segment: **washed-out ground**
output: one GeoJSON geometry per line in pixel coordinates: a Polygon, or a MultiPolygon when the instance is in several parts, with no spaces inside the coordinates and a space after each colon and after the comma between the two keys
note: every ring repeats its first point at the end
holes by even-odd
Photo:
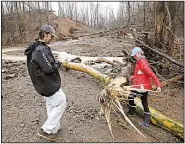
{"type": "MultiPolygon", "coordinates": [[[[61,120],[62,130],[59,135],[61,139],[56,142],[182,142],[182,139],[178,138],[167,131],[153,125],[147,129],[141,127],[138,123],[138,121],[142,121],[142,117],[138,115],[129,118],[135,125],[148,139],[145,139],[127,124],[122,124],[119,119],[115,114],[112,114],[112,128],[115,139],[113,140],[110,134],[105,118],[99,115],[100,105],[98,104],[97,95],[102,91],[103,87],[101,82],[84,73],[72,70],[66,71],[60,70],[60,74],[62,79],[62,88],[67,97],[67,107],[61,120]]],[[[26,67],[26,62],[22,61],[16,61],[2,60],[2,142],[47,142],[46,140],[38,138],[36,134],[38,127],[39,129],[46,119],[46,114],[45,101],[42,96],[37,94],[33,86],[26,67]]],[[[134,45],[134,43],[129,39],[125,38],[121,40],[105,37],[87,37],[79,40],[75,40],[67,42],[58,42],[53,46],[50,47],[56,51],[65,51],[75,55],[92,56],[121,56],[121,49],[128,49],[129,52],[134,45]]],[[[174,83],[167,87],[164,87],[162,92],[158,94],[149,95],[149,105],[170,117],[183,122],[184,96],[183,98],[184,87],[178,83],[174,83]]],[[[9,55],[17,55],[24,56],[24,47],[20,47],[18,51],[5,52],[9,55]]]]}

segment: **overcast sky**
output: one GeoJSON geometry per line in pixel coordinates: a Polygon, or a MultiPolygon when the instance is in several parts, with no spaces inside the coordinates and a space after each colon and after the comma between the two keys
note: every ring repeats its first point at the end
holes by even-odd
{"type": "MultiPolygon", "coordinates": [[[[119,4],[119,2],[99,2],[100,6],[100,9],[103,14],[106,8],[107,9],[110,8],[108,9],[113,9],[115,17],[116,15],[117,17],[117,12],[119,4]]],[[[56,10],[56,14],[58,14],[58,2],[50,2],[52,3],[52,7],[55,12],[56,10]]],[[[82,3],[89,3],[87,2],[77,2],[79,8],[82,7],[82,3]]]]}

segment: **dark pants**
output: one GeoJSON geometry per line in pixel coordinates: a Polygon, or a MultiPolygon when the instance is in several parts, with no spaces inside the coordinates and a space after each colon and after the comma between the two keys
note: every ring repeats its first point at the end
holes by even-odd
{"type": "Polygon", "coordinates": [[[149,111],[150,113],[148,105],[148,100],[147,95],[148,97],[148,92],[142,93],[135,91],[131,91],[131,93],[128,98],[129,100],[129,107],[133,110],[135,111],[135,106],[136,106],[134,102],[134,98],[138,96],[141,96],[141,100],[144,110],[144,112],[148,113],[149,111]]]}

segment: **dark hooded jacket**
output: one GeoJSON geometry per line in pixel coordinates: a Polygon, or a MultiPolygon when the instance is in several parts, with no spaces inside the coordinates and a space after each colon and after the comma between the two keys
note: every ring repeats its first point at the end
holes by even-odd
{"type": "Polygon", "coordinates": [[[51,96],[58,91],[61,86],[61,79],[58,70],[59,66],[60,68],[60,63],[55,61],[55,59],[51,51],[51,50],[45,43],[41,42],[35,42],[37,43],[30,44],[26,50],[25,49],[25,54],[27,57],[27,66],[29,74],[31,78],[33,84],[36,90],[40,95],[45,96],[51,96]]]}

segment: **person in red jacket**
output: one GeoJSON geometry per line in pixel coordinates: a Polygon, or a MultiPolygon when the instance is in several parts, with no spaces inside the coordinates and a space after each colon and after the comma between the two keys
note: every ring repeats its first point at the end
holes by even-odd
{"type": "Polygon", "coordinates": [[[138,47],[134,47],[134,48],[132,51],[131,56],[133,56],[137,61],[134,72],[134,76],[132,76],[130,80],[133,82],[133,87],[138,89],[140,90],[135,91],[131,91],[131,93],[128,98],[129,100],[129,108],[128,115],[134,115],[136,106],[134,102],[134,98],[137,96],[141,96],[141,99],[144,110],[144,122],[140,123],[142,125],[148,127],[150,126],[150,120],[151,116],[148,105],[148,100],[147,95],[148,97],[148,91],[146,90],[151,90],[152,88],[152,83],[151,79],[154,81],[157,86],[157,88],[156,92],[160,92],[162,87],[162,85],[157,77],[150,67],[148,62],[145,57],[144,58],[143,51],[138,47]]]}

